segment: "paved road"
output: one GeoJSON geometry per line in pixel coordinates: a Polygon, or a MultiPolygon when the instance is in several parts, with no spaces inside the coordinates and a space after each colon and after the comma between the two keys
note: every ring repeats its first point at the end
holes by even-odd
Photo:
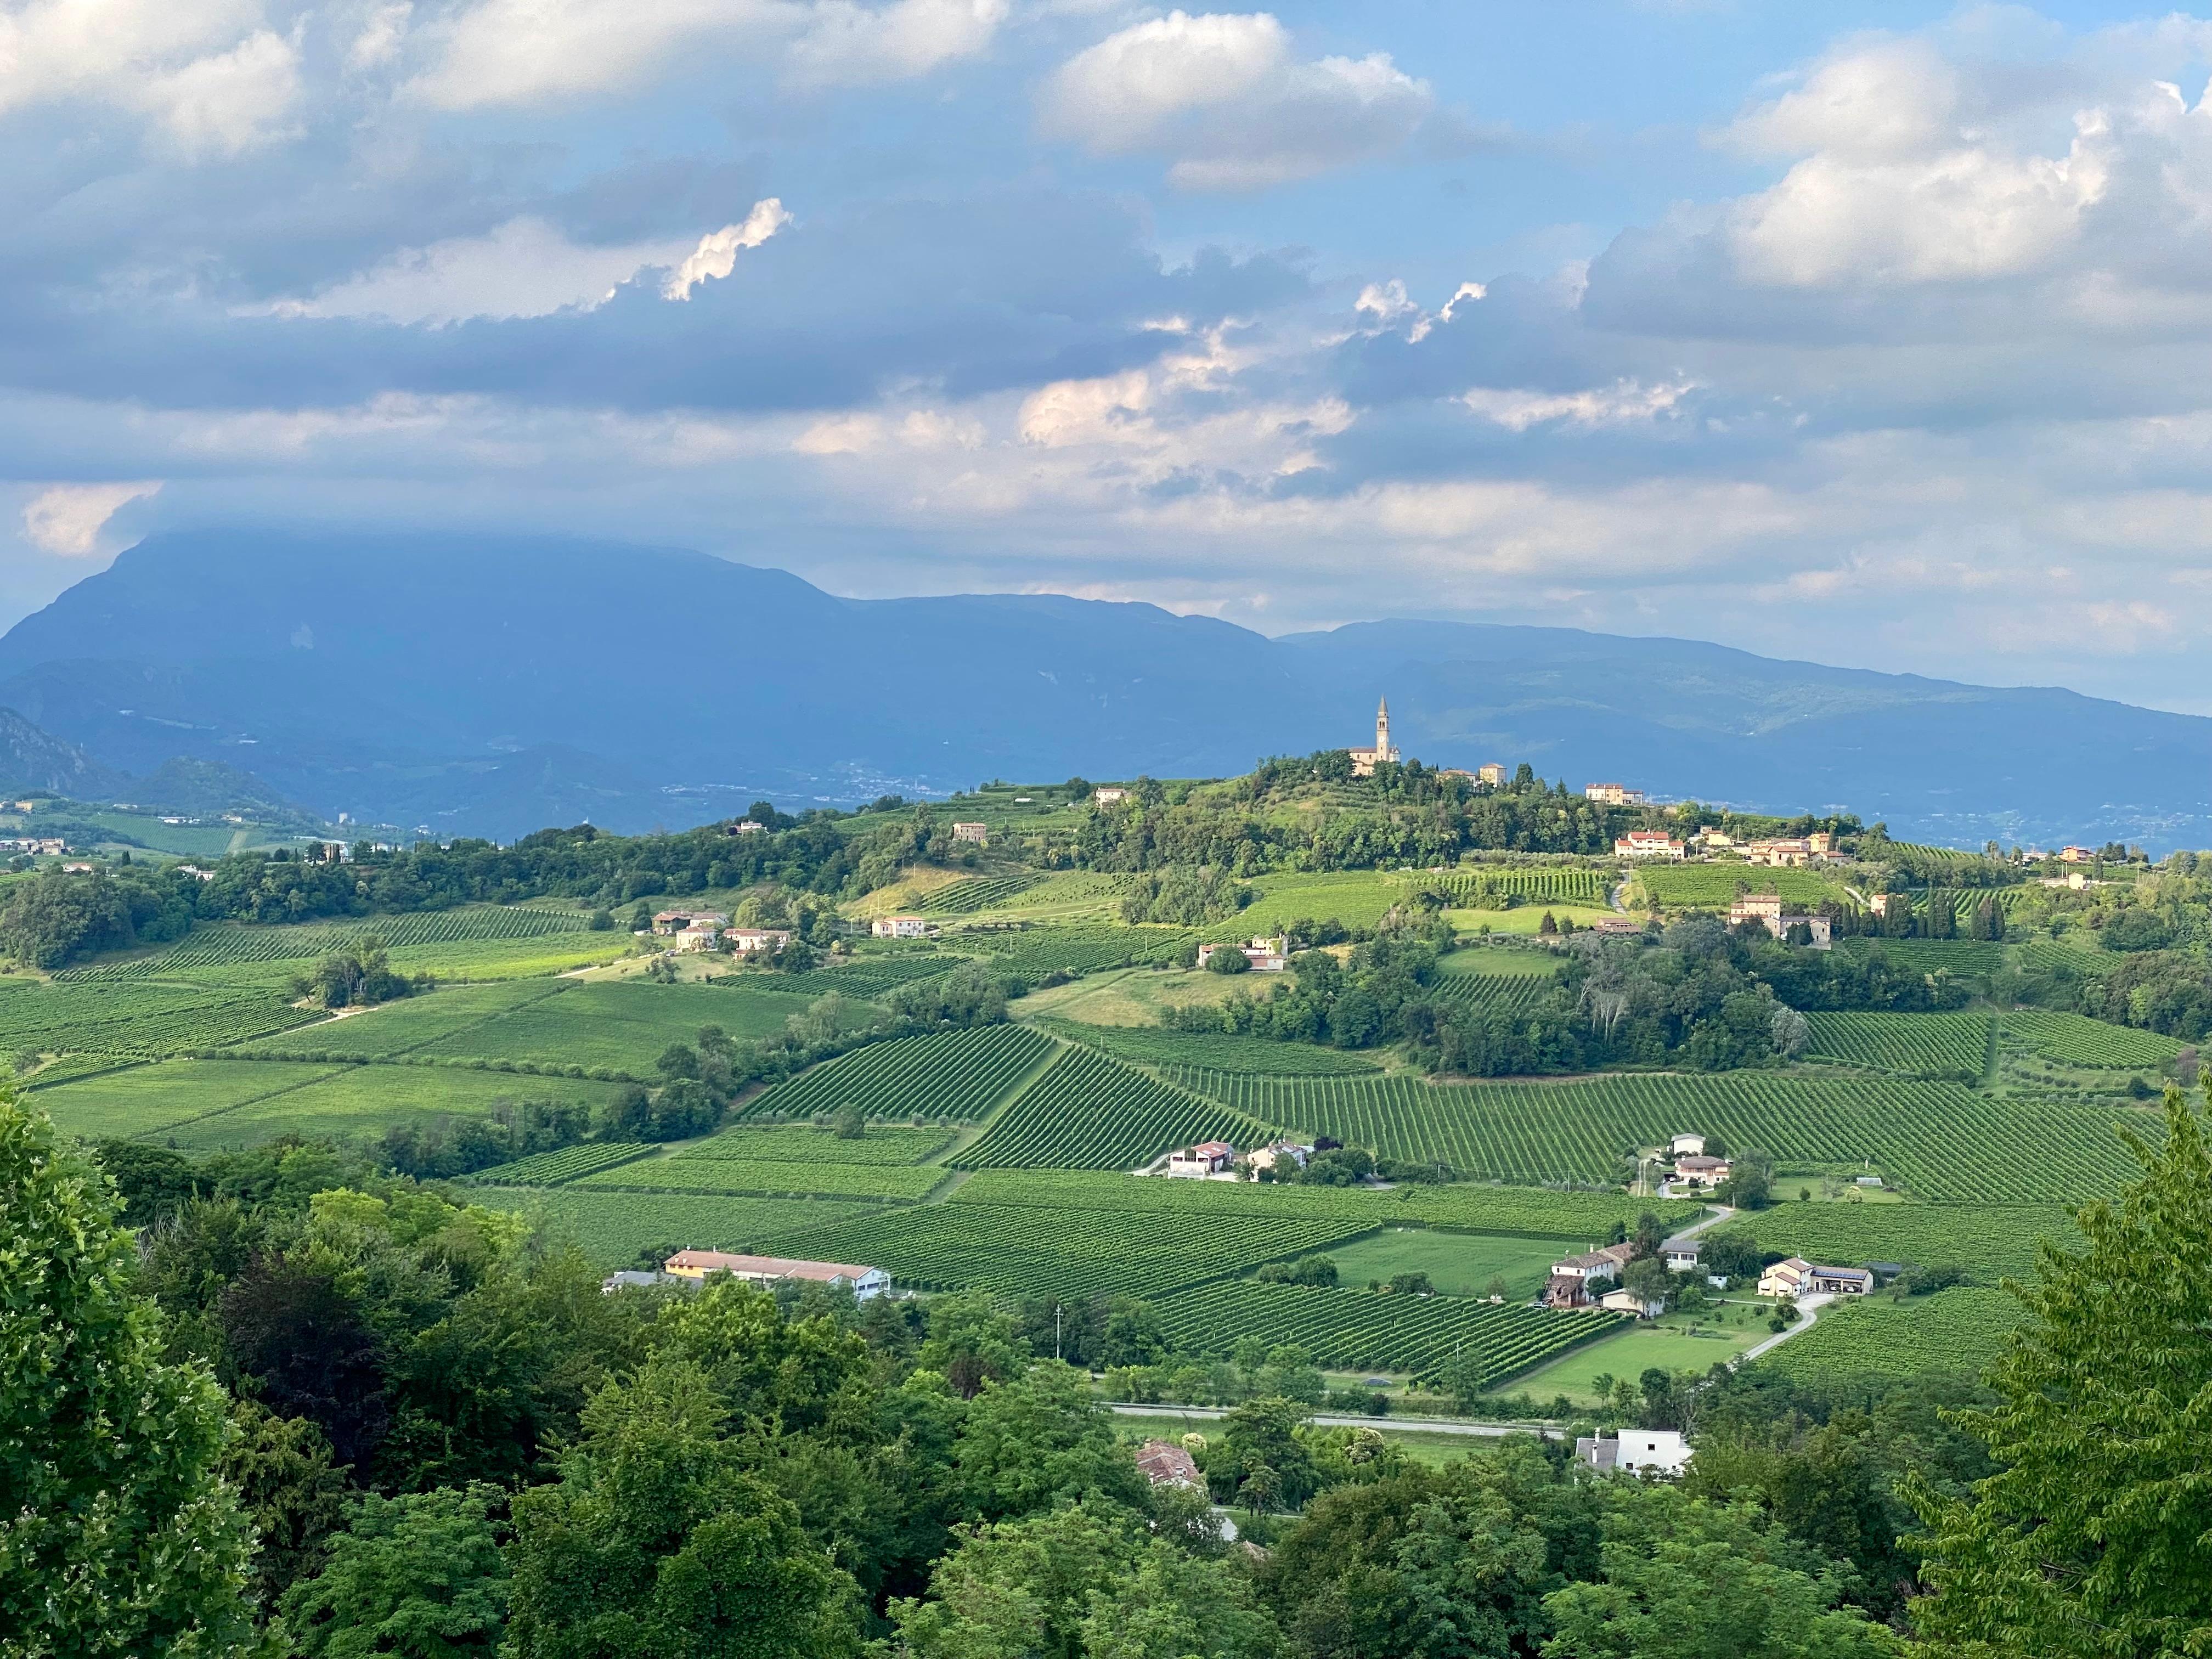
{"type": "Polygon", "coordinates": [[[1796,1304],[1802,1316],[1796,1323],[1746,1351],[1732,1363],[1740,1365],[1764,1354],[1795,1336],[1811,1328],[1816,1321],[1820,1309],[1835,1299],[1832,1294],[1814,1294],[1801,1297],[1796,1304]]]}
{"type": "MultiPolygon", "coordinates": [[[[1316,1413],[1309,1420],[1322,1426],[1362,1426],[1486,1437],[1501,1437],[1510,1434],[1533,1432],[1531,1425],[1474,1422],[1463,1419],[1443,1419],[1397,1417],[1376,1418],[1364,1414],[1316,1413]]],[[[1194,1406],[1115,1403],[1108,1408],[1115,1413],[1146,1417],[1178,1417],[1203,1420],[1218,1420],[1229,1415],[1230,1408],[1194,1406]]],[[[1558,1430],[1545,1430],[1547,1437],[1561,1437],[1558,1430]]]]}

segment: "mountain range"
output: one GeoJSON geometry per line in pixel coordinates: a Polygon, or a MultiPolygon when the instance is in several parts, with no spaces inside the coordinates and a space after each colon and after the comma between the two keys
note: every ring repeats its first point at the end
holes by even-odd
{"type": "Polygon", "coordinates": [[[167,533],[139,544],[0,637],[0,748],[13,782],[58,788],[72,765],[97,794],[184,757],[330,817],[503,837],[582,818],[623,830],[726,817],[763,795],[786,807],[951,791],[983,779],[1221,775],[1264,757],[1367,742],[1381,696],[1404,752],[1437,766],[1529,761],[1546,777],[1613,779],[1651,792],[1784,811],[1845,807],[1909,840],[2133,841],[2153,849],[2212,844],[2212,719],[2151,711],[2051,688],[1994,688],[1765,658],[1712,644],[1545,628],[1390,620],[1277,638],[1146,605],[1024,594],[861,600],[833,596],[789,574],[683,550],[532,538],[212,532],[167,533]]]}

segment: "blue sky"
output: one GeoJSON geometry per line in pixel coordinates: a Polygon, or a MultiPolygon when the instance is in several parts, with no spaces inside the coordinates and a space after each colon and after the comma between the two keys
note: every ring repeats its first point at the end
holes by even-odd
{"type": "Polygon", "coordinates": [[[2150,705],[2212,713],[2212,21],[2094,6],[1828,8],[1737,0],[1171,10],[1083,0],[0,0],[0,622],[13,621],[152,529],[254,522],[540,528],[697,546],[858,594],[1037,590],[1151,600],[1279,632],[1386,614],[1526,621],[1715,639],[1772,654],[2002,683],[2063,684],[2150,705]]]}

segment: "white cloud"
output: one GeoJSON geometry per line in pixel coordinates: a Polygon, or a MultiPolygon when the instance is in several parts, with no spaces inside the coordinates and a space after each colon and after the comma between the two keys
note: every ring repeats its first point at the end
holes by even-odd
{"type": "Polygon", "coordinates": [[[1459,399],[1471,412],[1516,432],[1556,422],[1568,426],[1589,428],[1650,420],[1669,412],[1693,387],[1686,381],[1650,385],[1624,379],[1607,387],[1559,394],[1494,388],[1474,388],[1459,399]]]}
{"type": "Polygon", "coordinates": [[[259,7],[247,0],[206,0],[206,3],[176,3],[174,0],[34,0],[0,15],[0,112],[67,99],[87,99],[131,112],[147,119],[189,159],[232,155],[288,131],[302,96],[296,44],[265,26],[259,7]]]}
{"type": "Polygon", "coordinates": [[[663,298],[684,301],[702,282],[729,276],[740,251],[759,246],[792,217],[777,198],[757,202],[745,219],[692,240],[662,240],[601,246],[574,243],[554,224],[529,215],[510,219],[482,236],[457,238],[396,253],[369,270],[304,299],[284,300],[254,310],[283,316],[376,318],[397,323],[442,325],[472,318],[501,319],[544,316],[568,307],[594,308],[646,270],[668,270],[663,298]]]}
{"type": "Polygon", "coordinates": [[[869,84],[916,77],[953,60],[976,55],[988,48],[1008,15],[1007,0],[894,0],[894,3],[872,8],[847,0],[818,0],[805,31],[790,47],[788,78],[803,85],[869,84]]]}
{"type": "Polygon", "coordinates": [[[897,0],[875,6],[852,0],[479,0],[441,25],[416,31],[428,56],[425,66],[407,85],[413,98],[436,107],[457,110],[539,105],[563,99],[633,90],[686,62],[720,61],[738,76],[757,79],[760,64],[780,64],[787,79],[805,85],[866,84],[915,77],[988,48],[1007,15],[1008,0],[897,0]]]}
{"type": "Polygon", "coordinates": [[[738,252],[759,247],[793,218],[778,198],[757,202],[745,220],[704,236],[672,274],[663,288],[663,298],[672,301],[689,301],[692,289],[706,280],[726,278],[734,269],[738,252]]]}
{"type": "Polygon", "coordinates": [[[160,481],[51,485],[25,506],[22,517],[26,537],[34,545],[49,553],[68,557],[88,557],[100,551],[100,533],[116,512],[132,501],[151,496],[163,488],[160,481]]]}
{"type": "Polygon", "coordinates": [[[345,67],[350,73],[362,74],[382,68],[398,58],[413,12],[410,0],[390,0],[389,3],[379,4],[368,15],[346,52],[345,67]]]}
{"type": "Polygon", "coordinates": [[[1249,190],[1297,179],[1377,159],[1401,148],[1431,116],[1435,99],[1428,84],[1399,71],[1387,54],[1298,62],[1282,24],[1269,13],[1190,15],[1179,10],[1118,32],[1067,60],[1047,85],[1040,108],[1040,126],[1048,137],[1068,139],[1098,155],[1166,154],[1170,183],[1192,190],[1249,190]]]}

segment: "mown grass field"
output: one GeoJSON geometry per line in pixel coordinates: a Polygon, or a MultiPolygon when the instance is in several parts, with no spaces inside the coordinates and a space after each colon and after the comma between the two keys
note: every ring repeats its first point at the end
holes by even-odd
{"type": "Polygon", "coordinates": [[[1340,1285],[1359,1286],[1376,1279],[1387,1285],[1395,1273],[1426,1273],[1437,1292],[1447,1296],[1480,1297],[1486,1295],[1492,1278],[1504,1278],[1508,1301],[1526,1301],[1541,1290],[1552,1263],[1565,1252],[1558,1239],[1518,1237],[1508,1235],[1477,1235],[1428,1228],[1397,1227],[1334,1248],[1328,1253],[1338,1267],[1340,1285]]]}
{"type": "Polygon", "coordinates": [[[246,1046],[246,1052],[271,1054],[330,1054],[355,1059],[387,1059],[416,1052],[432,1042],[570,988],[569,981],[541,979],[444,988],[365,1009],[340,1018],[319,1018],[315,1022],[246,1046]]]}
{"type": "Polygon", "coordinates": [[[1633,1384],[1647,1369],[1705,1373],[1771,1335],[1766,1327],[1769,1308],[1729,1304],[1703,1316],[1696,1328],[1678,1315],[1659,1324],[1632,1323],[1512,1380],[1506,1387],[1513,1392],[1525,1391],[1543,1404],[1563,1394],[1577,1407],[1597,1403],[1599,1378],[1627,1380],[1633,1384]]]}
{"type": "Polygon", "coordinates": [[[267,1098],[280,1098],[308,1085],[335,1075],[338,1067],[243,1061],[170,1060],[128,1068],[40,1090],[37,1101],[61,1129],[84,1138],[162,1139],[165,1132],[267,1098]]]}

